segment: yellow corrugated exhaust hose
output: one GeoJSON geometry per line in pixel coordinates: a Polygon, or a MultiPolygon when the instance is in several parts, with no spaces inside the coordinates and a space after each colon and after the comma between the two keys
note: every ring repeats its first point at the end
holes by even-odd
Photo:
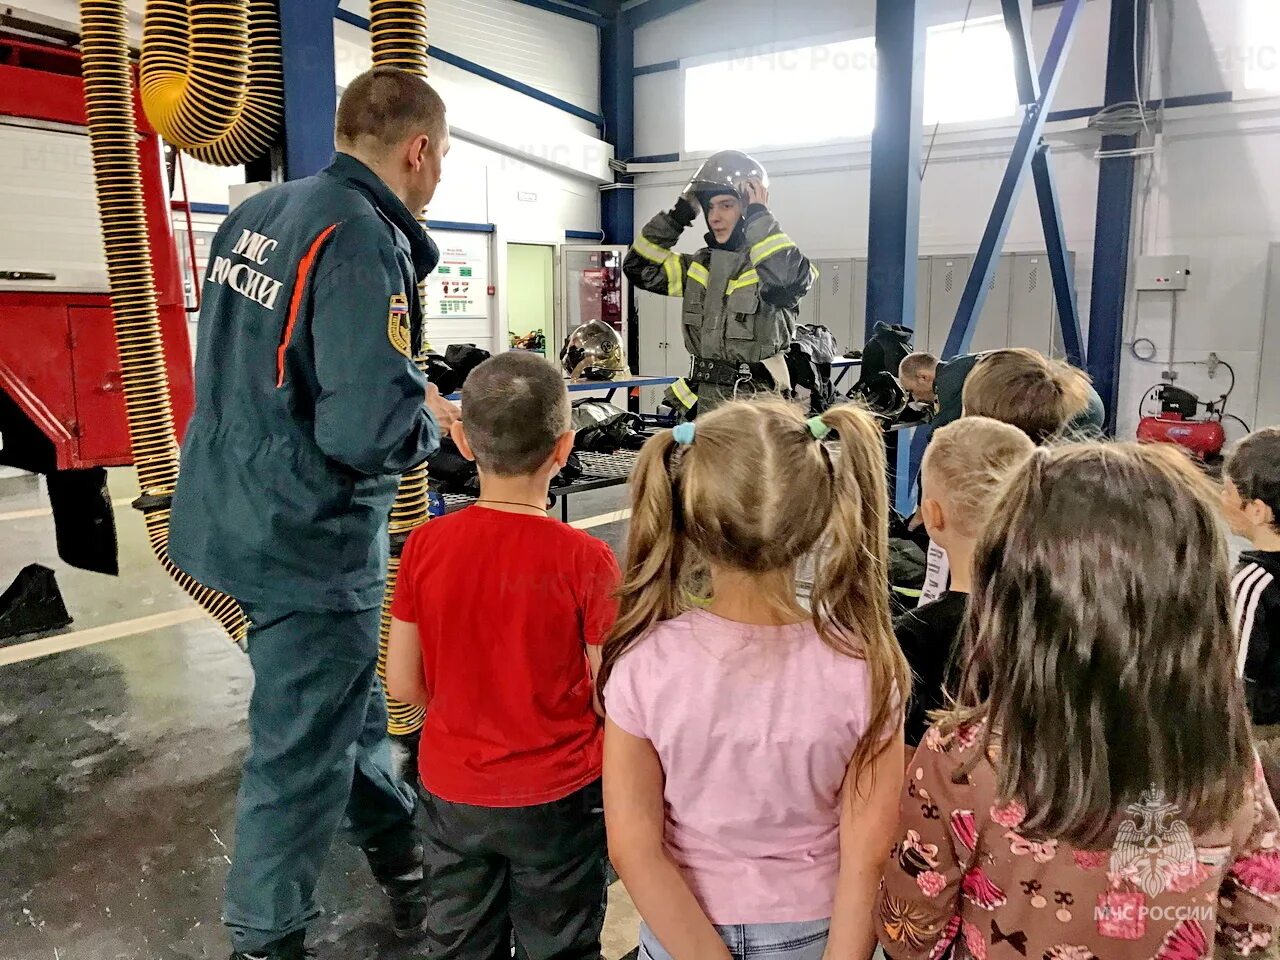
{"type": "Polygon", "coordinates": [[[179,570],[168,557],[169,503],[178,474],[178,452],[152,270],[151,256],[139,172],[126,13],[123,0],[81,0],[83,75],[97,201],[106,253],[115,332],[121,366],[132,453],[142,493],[140,502],[151,547],[169,575],[239,643],[244,644],[247,625],[239,606],[231,599],[206,588],[179,570]]]}
{"type": "MultiPolygon", "coordinates": [[[[373,66],[378,67],[395,67],[425,78],[427,73],[428,50],[426,9],[423,0],[372,0],[370,11],[370,29],[373,66]]],[[[399,550],[408,534],[428,520],[427,469],[423,467],[407,473],[402,477],[390,518],[390,534],[393,545],[381,618],[378,672],[385,684],[386,658],[391,619],[390,608],[400,567],[399,550]]],[[[417,732],[423,725],[424,709],[388,698],[388,732],[396,736],[406,736],[417,732]]],[[[426,307],[425,288],[420,288],[420,302],[426,307]]],[[[425,357],[418,357],[420,367],[425,366],[425,357]]]]}
{"type": "Polygon", "coordinates": [[[148,117],[164,139],[200,161],[221,166],[244,165],[265,156],[278,139],[283,115],[282,55],[278,17],[273,0],[148,0],[144,13],[143,50],[140,67],[142,101],[148,117]]]}

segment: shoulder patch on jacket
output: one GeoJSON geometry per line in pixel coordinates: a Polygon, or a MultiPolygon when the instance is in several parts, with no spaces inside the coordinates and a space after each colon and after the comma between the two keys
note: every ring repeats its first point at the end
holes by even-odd
{"type": "Polygon", "coordinates": [[[388,324],[388,338],[392,346],[407,358],[411,355],[411,330],[407,297],[402,294],[397,294],[390,297],[388,324]]]}

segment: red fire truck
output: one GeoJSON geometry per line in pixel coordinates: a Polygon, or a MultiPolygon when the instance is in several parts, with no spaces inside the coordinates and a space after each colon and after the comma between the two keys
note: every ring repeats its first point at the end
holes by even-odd
{"type": "MultiPolygon", "coordinates": [[[[104,573],[117,573],[115,530],[104,468],[132,463],[90,155],[79,55],[74,50],[0,35],[0,463],[46,476],[54,514],[59,555],[72,565],[104,573]]],[[[136,108],[142,183],[173,408],[180,431],[193,406],[191,356],[178,255],[174,240],[161,140],[144,118],[140,105],[136,108]]]]}

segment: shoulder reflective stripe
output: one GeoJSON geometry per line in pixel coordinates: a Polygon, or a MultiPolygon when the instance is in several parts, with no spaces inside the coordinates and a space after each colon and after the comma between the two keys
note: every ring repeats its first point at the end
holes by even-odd
{"type": "Polygon", "coordinates": [[[320,248],[339,224],[332,224],[320,233],[308,248],[298,264],[285,327],[277,352],[277,388],[283,387],[285,378],[285,358],[287,349],[292,337],[301,303],[305,290],[310,272],[320,248]]]}
{"type": "Polygon", "coordinates": [[[754,265],[758,265],[766,259],[786,249],[792,249],[797,246],[784,233],[761,242],[753,247],[751,253],[751,259],[754,265]]]}
{"type": "Polygon", "coordinates": [[[709,281],[709,272],[708,268],[700,263],[695,262],[690,264],[688,271],[689,278],[706,287],[709,281]]]}
{"type": "Polygon", "coordinates": [[[671,251],[656,244],[641,235],[634,241],[633,248],[640,256],[657,264],[665,264],[671,255],[671,251]]]}
{"type": "Polygon", "coordinates": [[[731,294],[737,290],[759,283],[759,274],[754,270],[750,270],[730,282],[727,288],[727,294],[731,294]]]}

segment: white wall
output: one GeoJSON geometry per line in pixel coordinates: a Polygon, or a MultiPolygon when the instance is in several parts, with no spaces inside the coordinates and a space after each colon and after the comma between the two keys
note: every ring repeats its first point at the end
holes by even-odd
{"type": "MultiPolygon", "coordinates": [[[[1144,213],[1135,229],[1135,253],[1186,253],[1193,257],[1192,289],[1180,300],[1176,359],[1203,361],[1212,350],[1235,367],[1239,380],[1228,410],[1254,423],[1269,246],[1280,234],[1280,98],[1258,99],[1244,90],[1239,75],[1251,58],[1276,55],[1242,34],[1243,0],[1175,0],[1168,91],[1179,97],[1236,89],[1239,103],[1169,110],[1157,160],[1138,162],[1139,204],[1144,213]]],[[[716,39],[733,37],[732,55],[873,32],[873,3],[867,0],[833,6],[820,0],[706,0],[638,30],[636,64],[707,56],[726,47],[716,39]]],[[[773,207],[791,236],[814,259],[866,255],[869,196],[869,140],[835,146],[760,154],[773,176],[773,207]]],[[[958,254],[976,250],[1011,148],[1014,128],[1006,124],[942,127],[921,186],[921,253],[958,254]]],[[[1077,254],[1077,289],[1086,326],[1091,285],[1098,174],[1097,139],[1081,120],[1051,124],[1049,130],[1069,247],[1077,254]]],[[[1118,414],[1120,436],[1132,436],[1140,396],[1159,379],[1160,367],[1135,361],[1128,353],[1134,338],[1150,337],[1165,359],[1169,347],[1168,296],[1157,292],[1129,305],[1118,414]]],[[[1088,0],[1053,110],[1095,107],[1102,104],[1109,18],[1106,0],[1088,0]]],[[[638,156],[681,152],[681,73],[674,71],[637,78],[638,156]]],[[[636,198],[638,224],[671,205],[697,161],[693,157],[679,163],[641,167],[636,198]]],[[[1006,251],[1040,251],[1044,246],[1032,185],[1028,182],[1010,230],[1006,251]]],[[[1213,400],[1226,388],[1225,371],[1210,382],[1204,367],[1179,367],[1179,383],[1213,400]]],[[[1059,7],[1036,10],[1033,30],[1038,51],[1046,47],[1059,7]]],[[[940,0],[930,7],[930,24],[962,20],[965,2],[940,0]]],[[[1170,40],[1163,11],[1153,81],[1159,89],[1160,57],[1170,40]]],[[[998,2],[974,0],[972,17],[998,14],[998,2]]],[[[682,239],[681,249],[694,250],[701,242],[701,224],[682,239]]],[[[1229,437],[1243,432],[1236,424],[1228,424],[1229,437]]]]}

